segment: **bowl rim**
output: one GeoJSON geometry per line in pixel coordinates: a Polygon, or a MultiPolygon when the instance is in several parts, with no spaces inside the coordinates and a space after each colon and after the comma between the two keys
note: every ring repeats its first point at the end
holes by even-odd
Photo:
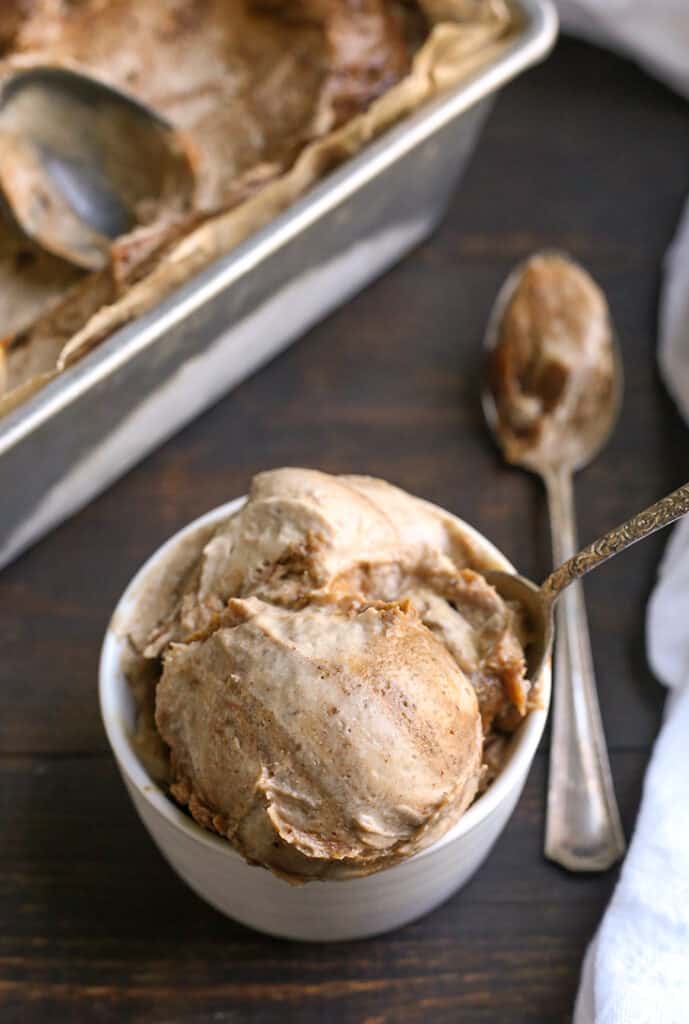
{"type": "MultiPolygon", "coordinates": [[[[173,546],[196,530],[219,521],[238,511],[247,500],[245,495],[211,509],[174,533],[150,555],[133,576],[118,600],[106,630],[99,659],[99,701],[101,717],[110,747],[121,772],[140,797],[172,827],[198,843],[227,857],[243,859],[226,839],[203,828],[171,800],[146,770],[135,751],[117,696],[117,683],[122,682],[121,651],[125,639],[114,628],[144,577],[173,546]]],[[[386,874],[412,861],[418,861],[471,832],[495,811],[522,782],[530,767],[545,727],[551,697],[551,667],[549,663],[544,666],[540,687],[543,706],[530,711],[518,730],[506,763],[487,790],[477,798],[452,827],[434,843],[402,861],[382,870],[386,874]]],[[[450,517],[497,566],[506,571],[517,572],[512,564],[493,543],[461,518],[430,502],[418,499],[425,505],[450,517]]],[[[361,878],[324,880],[322,884],[340,884],[361,881],[361,878]]]]}

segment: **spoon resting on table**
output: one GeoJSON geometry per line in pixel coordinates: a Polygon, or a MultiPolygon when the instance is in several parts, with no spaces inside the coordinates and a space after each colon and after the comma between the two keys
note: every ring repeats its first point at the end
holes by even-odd
{"type": "Polygon", "coordinates": [[[190,209],[195,181],[192,151],[185,137],[158,113],[134,97],[84,73],[60,67],[38,66],[14,72],[0,84],[0,201],[21,231],[44,249],[84,269],[96,270],[108,263],[111,240],[159,217],[162,211],[183,213],[190,209]]]}
{"type": "MultiPolygon", "coordinates": [[[[541,476],[548,496],[554,565],[567,561],[578,548],[573,495],[573,475],[600,452],[616,421],[622,398],[622,367],[605,297],[587,273],[565,255],[542,251],[516,268],[502,287],[490,317],[485,342],[490,368],[482,396],[485,416],[507,460],[541,476]]],[[[625,841],[615,797],[599,707],[582,584],[575,582],[557,608],[553,708],[545,838],[545,855],[573,871],[606,870],[625,853],[625,841]]]]}

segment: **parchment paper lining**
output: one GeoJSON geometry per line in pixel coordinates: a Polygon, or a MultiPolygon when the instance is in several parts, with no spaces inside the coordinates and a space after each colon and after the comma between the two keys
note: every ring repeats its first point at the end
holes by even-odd
{"type": "MultiPolygon", "coordinates": [[[[120,327],[147,312],[180,285],[275,218],[329,172],[360,151],[370,141],[425,102],[486,66],[506,47],[516,27],[516,12],[501,0],[428,0],[421,5],[432,27],[423,46],[415,53],[409,73],[362,112],[334,131],[305,146],[288,171],[233,208],[202,220],[195,228],[180,224],[181,237],[172,239],[162,253],[138,277],[124,273],[117,259],[116,242],[111,267],[76,280],[58,303],[25,330],[0,341],[0,415],[11,410],[83,356],[120,327]]],[[[42,62],[40,55],[29,54],[0,65],[0,78],[16,66],[42,62]]],[[[44,265],[53,259],[37,252],[35,274],[45,274],[44,265]]],[[[57,276],[62,284],[69,283],[73,273],[62,266],[57,276]]],[[[145,236],[140,244],[145,248],[149,241],[145,236]]]]}

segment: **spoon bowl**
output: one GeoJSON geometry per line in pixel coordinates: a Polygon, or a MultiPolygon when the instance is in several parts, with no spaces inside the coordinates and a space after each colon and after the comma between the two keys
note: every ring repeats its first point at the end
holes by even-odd
{"type": "Polygon", "coordinates": [[[194,188],[193,152],[184,136],[152,109],[135,98],[87,74],[64,68],[39,66],[16,72],[4,81],[0,90],[0,191],[5,209],[24,233],[48,251],[90,271],[106,265],[112,240],[141,224],[149,222],[166,210],[182,213],[191,207],[194,188]]]}
{"type": "Polygon", "coordinates": [[[561,262],[565,266],[579,270],[579,265],[566,254],[554,249],[545,249],[539,251],[517,265],[507,277],[501,287],[490,311],[483,342],[488,368],[482,382],[481,401],[486,422],[494,438],[508,461],[542,476],[553,470],[553,462],[560,469],[566,468],[573,474],[588,465],[603,449],[618,419],[622,404],[624,388],[623,366],[619,344],[613,325],[609,322],[609,342],[613,364],[609,391],[605,396],[605,400],[597,404],[596,413],[579,424],[580,430],[575,433],[562,427],[556,450],[550,450],[545,457],[542,450],[531,451],[521,447],[517,458],[513,448],[505,444],[505,428],[500,416],[496,399],[496,373],[495,356],[507,310],[529,266],[538,260],[561,262]]]}

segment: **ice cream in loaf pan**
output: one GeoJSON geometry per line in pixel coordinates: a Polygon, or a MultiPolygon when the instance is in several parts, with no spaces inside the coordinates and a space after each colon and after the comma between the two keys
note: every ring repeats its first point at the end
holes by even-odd
{"type": "MultiPolygon", "coordinates": [[[[9,219],[0,225],[0,415],[11,410],[121,327],[151,309],[168,294],[278,216],[313,185],[410,112],[491,62],[512,40],[519,16],[507,0],[291,0],[156,0],[5,0],[0,15],[0,83],[17,71],[45,64],[85,71],[135,95],[169,119],[194,157],[196,187],[192,202],[142,203],[140,223],[112,242],[109,260],[101,270],[85,274],[24,239],[9,219]]],[[[5,156],[11,152],[11,126],[0,124],[5,156]]],[[[8,169],[0,161],[0,184],[8,169]]]]}

